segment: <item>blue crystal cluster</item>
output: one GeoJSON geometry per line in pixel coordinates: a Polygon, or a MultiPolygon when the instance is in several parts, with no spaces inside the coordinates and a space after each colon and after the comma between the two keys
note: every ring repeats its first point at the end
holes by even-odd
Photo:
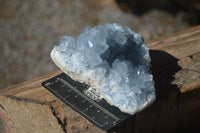
{"type": "Polygon", "coordinates": [[[153,77],[150,72],[150,58],[148,49],[145,44],[142,36],[132,31],[128,28],[119,24],[110,24],[108,23],[103,26],[97,26],[93,28],[87,27],[83,33],[76,39],[72,37],[68,36],[63,36],[60,42],[60,46],[55,46],[51,53],[51,57],[55,63],[57,65],[67,74],[73,79],[80,82],[85,83],[89,85],[96,91],[109,103],[117,107],[122,111],[131,114],[133,114],[141,110],[148,105],[152,103],[155,99],[155,93],[153,77]]]}

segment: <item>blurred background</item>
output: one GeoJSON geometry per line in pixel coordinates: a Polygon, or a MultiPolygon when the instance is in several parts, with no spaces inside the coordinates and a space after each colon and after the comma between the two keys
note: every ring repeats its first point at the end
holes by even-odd
{"type": "Polygon", "coordinates": [[[200,24],[200,0],[161,0],[163,1],[155,0],[53,0],[41,0],[37,1],[33,0],[0,0],[0,89],[19,83],[38,76],[54,71],[58,69],[51,60],[49,55],[54,45],[58,45],[61,37],[65,35],[77,37],[87,26],[103,25],[106,23],[119,23],[129,27],[136,32],[142,34],[146,42],[153,39],[191,27],[200,24]]]}

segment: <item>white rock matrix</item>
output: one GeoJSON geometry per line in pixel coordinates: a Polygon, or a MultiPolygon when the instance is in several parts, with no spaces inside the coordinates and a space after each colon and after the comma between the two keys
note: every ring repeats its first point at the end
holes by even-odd
{"type": "Polygon", "coordinates": [[[134,114],[152,103],[155,99],[155,93],[154,82],[153,77],[150,72],[150,60],[149,51],[141,35],[136,33],[132,31],[128,28],[119,24],[112,24],[108,23],[103,26],[97,26],[93,28],[87,27],[83,33],[76,39],[70,36],[63,36],[60,42],[60,46],[55,46],[51,52],[51,57],[57,66],[73,79],[82,83],[85,83],[91,86],[96,91],[110,104],[117,107],[123,112],[131,114],[134,114]]]}

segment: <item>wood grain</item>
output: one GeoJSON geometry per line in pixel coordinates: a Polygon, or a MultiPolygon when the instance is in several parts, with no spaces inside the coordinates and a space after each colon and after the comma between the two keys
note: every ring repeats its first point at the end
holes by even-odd
{"type": "Polygon", "coordinates": [[[194,27],[187,30],[176,33],[163,37],[159,38],[155,40],[153,40],[149,42],[147,42],[147,45],[150,49],[155,50],[165,51],[166,52],[178,59],[184,58],[199,52],[200,50],[200,26],[196,26],[198,27],[194,27]]]}

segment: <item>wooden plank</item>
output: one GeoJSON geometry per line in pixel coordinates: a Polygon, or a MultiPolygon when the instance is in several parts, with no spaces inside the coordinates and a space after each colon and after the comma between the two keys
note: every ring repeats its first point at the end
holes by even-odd
{"type": "Polygon", "coordinates": [[[143,111],[142,111],[135,115],[135,120],[134,131],[142,133],[149,132],[188,132],[199,132],[200,130],[197,125],[199,124],[200,119],[199,106],[200,108],[199,97],[200,97],[199,90],[200,90],[199,83],[200,79],[199,72],[200,68],[199,66],[200,60],[199,56],[200,48],[200,27],[199,26],[187,30],[182,32],[177,33],[151,41],[152,42],[147,43],[150,49],[150,53],[152,60],[152,73],[154,77],[155,82],[157,99],[150,107],[143,111]],[[182,92],[180,94],[179,90],[182,92]]]}
{"type": "Polygon", "coordinates": [[[34,100],[46,102],[50,102],[56,100],[56,98],[52,95],[47,95],[49,94],[42,86],[41,88],[41,83],[46,80],[62,72],[63,71],[60,70],[53,72],[43,76],[36,78],[30,80],[23,83],[12,86],[5,89],[0,90],[0,94],[3,95],[8,95],[20,97],[27,98],[34,100]]]}
{"type": "Polygon", "coordinates": [[[42,132],[40,133],[47,132],[51,133],[60,132],[64,133],[66,132],[70,133],[75,132],[94,133],[92,132],[103,133],[105,132],[94,126],[89,122],[76,113],[67,106],[63,106],[62,102],[60,101],[54,96],[41,86],[42,82],[62,72],[59,69],[58,71],[50,73],[41,77],[32,79],[21,84],[15,85],[2,90],[0,90],[0,102],[1,106],[0,111],[1,113],[6,115],[7,117],[8,124],[11,125],[11,129],[13,133],[26,132],[37,132],[35,133],[42,132]],[[35,117],[37,112],[39,118],[30,120],[30,118],[35,117]],[[21,125],[23,125],[25,124],[24,128],[21,128],[21,125]],[[23,118],[27,118],[27,121],[23,119],[23,118]],[[47,123],[48,125],[44,125],[43,123],[47,123]],[[51,124],[48,124],[49,120],[51,124]],[[28,126],[32,126],[29,129],[28,126]],[[21,119],[17,118],[20,117],[21,119]],[[34,124],[39,123],[36,125],[34,124]],[[45,126],[45,128],[42,127],[45,126]]]}
{"type": "Polygon", "coordinates": [[[166,52],[178,59],[180,59],[194,54],[199,52],[200,50],[200,26],[196,26],[198,27],[194,27],[187,30],[176,33],[153,40],[149,42],[147,42],[147,45],[150,49],[155,50],[165,51],[166,52]]]}
{"type": "MultiPolygon", "coordinates": [[[[200,43],[200,26],[193,28],[158,39],[147,43],[147,44],[150,49],[150,53],[152,60],[152,73],[154,77],[157,97],[156,101],[148,108],[140,112],[111,130],[109,132],[117,131],[120,132],[167,132],[186,131],[196,126],[197,121],[200,121],[199,109],[200,105],[199,100],[199,93],[197,93],[199,89],[199,78],[200,80],[199,71],[200,43]]],[[[16,85],[0,90],[0,118],[2,115],[6,116],[7,123],[2,125],[0,121],[0,128],[3,129],[7,124],[11,132],[23,132],[29,130],[37,132],[44,132],[44,130],[50,132],[73,132],[86,132],[90,133],[95,132],[103,133],[104,132],[97,128],[77,114],[68,107],[63,105],[57,98],[43,88],[40,84],[47,79],[61,73],[61,71],[57,71],[41,77],[33,79],[18,85],[16,85]],[[27,118],[24,122],[22,118],[27,118]],[[41,129],[44,125],[46,128],[41,129]],[[51,126],[52,122],[55,126],[51,126]]]]}
{"type": "MultiPolygon", "coordinates": [[[[178,63],[180,71],[175,74],[175,79],[173,82],[173,84],[177,85],[180,90],[182,93],[196,89],[200,88],[200,37],[200,26],[196,26],[198,27],[194,27],[187,30],[176,33],[148,42],[147,44],[150,49],[151,53],[151,50],[156,51],[165,52],[170,55],[174,57],[173,61],[174,60],[179,60],[178,63]]],[[[153,57],[152,61],[156,60],[157,62],[159,59],[159,65],[169,65],[170,63],[174,63],[175,65],[175,62],[169,62],[172,61],[163,57],[155,57],[155,55],[152,55],[153,57]]],[[[156,55],[159,56],[161,55],[156,55]]]]}

